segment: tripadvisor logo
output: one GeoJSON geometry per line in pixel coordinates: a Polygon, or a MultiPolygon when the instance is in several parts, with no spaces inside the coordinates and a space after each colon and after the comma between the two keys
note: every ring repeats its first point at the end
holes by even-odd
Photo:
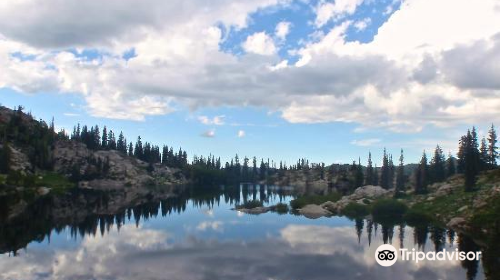
{"type": "Polygon", "coordinates": [[[384,244],[380,246],[376,250],[375,254],[375,258],[378,264],[385,267],[392,266],[397,260],[398,259],[398,255],[396,250],[392,245],[388,244],[384,244]]]}
{"type": "Polygon", "coordinates": [[[448,251],[445,249],[441,251],[437,252],[432,251],[430,252],[421,252],[414,249],[411,250],[402,248],[398,250],[389,244],[383,244],[378,247],[375,253],[375,258],[378,264],[382,266],[387,267],[391,266],[397,262],[398,258],[398,254],[402,261],[413,261],[417,263],[424,260],[433,261],[451,261],[455,260],[460,261],[468,260],[470,261],[475,260],[479,260],[481,255],[481,251],[475,252],[467,252],[459,251],[456,249],[453,251],[448,251]]]}

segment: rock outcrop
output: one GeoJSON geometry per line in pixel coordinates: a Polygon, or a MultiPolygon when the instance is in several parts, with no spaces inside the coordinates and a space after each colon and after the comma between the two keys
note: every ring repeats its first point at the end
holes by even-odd
{"type": "Polygon", "coordinates": [[[446,226],[455,230],[461,230],[465,227],[467,222],[464,218],[460,217],[454,217],[456,218],[452,218],[446,225],[446,226]]]}
{"type": "Polygon", "coordinates": [[[333,213],[340,213],[345,207],[351,203],[355,203],[364,204],[371,203],[373,200],[381,198],[386,197],[390,195],[390,191],[386,190],[379,186],[368,185],[356,189],[354,193],[350,195],[342,197],[339,201],[335,202],[327,202],[322,204],[322,207],[333,213]]]}
{"type": "Polygon", "coordinates": [[[304,215],[306,217],[312,219],[316,219],[324,216],[328,216],[332,215],[332,213],[321,206],[313,204],[309,204],[298,210],[300,214],[304,215]]]}
{"type": "Polygon", "coordinates": [[[93,151],[88,149],[85,144],[74,141],[57,141],[53,152],[54,160],[54,171],[70,176],[77,170],[81,175],[90,172],[95,172],[98,167],[97,162],[106,163],[110,166],[104,177],[89,180],[85,179],[79,182],[79,188],[106,190],[121,189],[125,187],[133,188],[149,186],[169,186],[177,184],[185,184],[186,180],[181,171],[158,164],[153,165],[151,173],[147,171],[148,165],[147,163],[127,155],[116,150],[105,150],[93,151]]]}

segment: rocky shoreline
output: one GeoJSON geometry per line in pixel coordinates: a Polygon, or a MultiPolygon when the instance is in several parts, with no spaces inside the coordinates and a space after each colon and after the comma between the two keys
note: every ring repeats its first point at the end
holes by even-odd
{"type": "MultiPolygon", "coordinates": [[[[358,188],[352,194],[343,196],[339,199],[335,201],[327,201],[320,204],[307,204],[295,210],[295,212],[308,218],[315,219],[322,217],[338,216],[343,215],[346,207],[354,205],[358,207],[369,209],[374,202],[381,200],[396,201],[405,205],[407,209],[427,217],[434,222],[458,232],[467,233],[477,229],[473,227],[472,223],[477,214],[489,210],[495,201],[495,198],[500,198],[500,182],[496,179],[497,171],[489,171],[479,177],[478,182],[479,188],[473,192],[465,193],[463,189],[463,178],[459,175],[451,177],[444,182],[430,185],[428,189],[428,193],[416,195],[409,189],[402,198],[394,198],[394,191],[384,189],[379,186],[375,186],[369,185],[358,188]]],[[[271,211],[272,207],[259,207],[248,209],[235,209],[241,212],[252,214],[261,214],[271,211]]],[[[483,234],[489,234],[490,229],[485,227],[479,229],[483,234]]],[[[371,215],[367,214],[366,217],[371,218],[371,215]]]]}

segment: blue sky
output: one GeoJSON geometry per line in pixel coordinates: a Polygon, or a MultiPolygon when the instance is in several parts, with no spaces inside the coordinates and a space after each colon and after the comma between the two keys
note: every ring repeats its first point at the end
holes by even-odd
{"type": "Polygon", "coordinates": [[[370,150],[378,163],[384,147],[398,159],[400,148],[404,149],[407,162],[416,162],[424,149],[429,150],[440,143],[446,152],[454,152],[461,134],[472,125],[479,126],[480,135],[484,135],[492,122],[500,121],[497,111],[500,105],[500,78],[494,61],[500,58],[500,28],[498,4],[491,0],[474,6],[467,1],[440,0],[433,4],[423,0],[396,1],[350,0],[313,1],[305,0],[213,1],[209,7],[203,1],[171,2],[148,0],[137,6],[134,0],[102,5],[93,0],[84,3],[71,0],[62,7],[54,0],[43,2],[48,9],[37,9],[40,1],[31,0],[0,7],[0,54],[0,104],[11,108],[21,103],[37,117],[48,120],[54,117],[57,127],[71,130],[76,123],[105,125],[117,132],[122,130],[130,141],[140,136],[148,142],[184,148],[190,156],[214,154],[226,160],[235,155],[282,160],[290,164],[303,156],[315,162],[349,163],[360,158],[364,163],[370,150]],[[20,11],[31,12],[31,17],[14,26],[23,16],[20,11]],[[470,75],[471,66],[477,70],[478,75],[470,75]],[[451,3],[455,9],[444,10],[451,3]]]}

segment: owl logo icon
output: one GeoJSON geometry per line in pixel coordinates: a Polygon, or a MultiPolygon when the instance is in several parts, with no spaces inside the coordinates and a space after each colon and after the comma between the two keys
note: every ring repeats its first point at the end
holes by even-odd
{"type": "Polygon", "coordinates": [[[376,250],[375,254],[375,258],[378,264],[382,266],[387,267],[392,266],[397,260],[398,254],[397,256],[397,251],[392,245],[388,244],[384,244],[380,246],[376,250]]]}

